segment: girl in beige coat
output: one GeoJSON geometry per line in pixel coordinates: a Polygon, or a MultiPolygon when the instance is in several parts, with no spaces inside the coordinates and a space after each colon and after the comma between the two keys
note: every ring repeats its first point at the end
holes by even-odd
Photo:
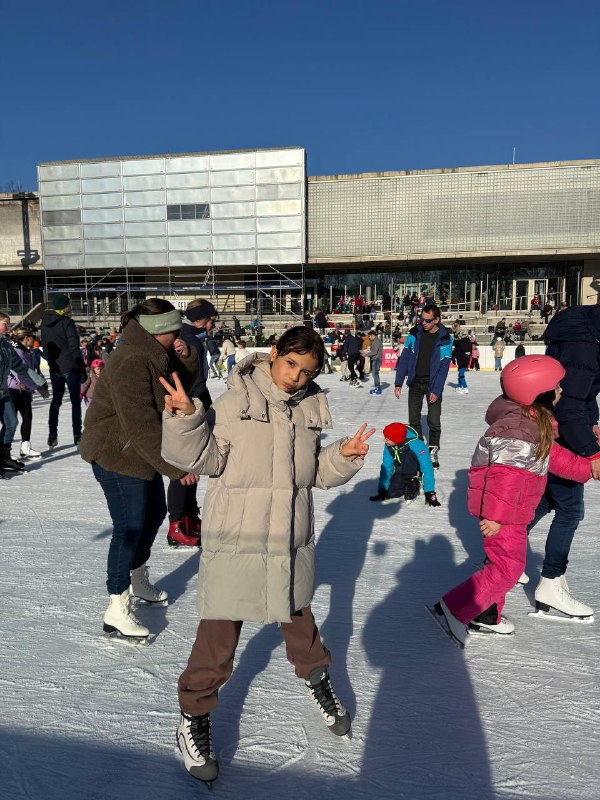
{"type": "Polygon", "coordinates": [[[209,712],[216,707],[218,688],[231,676],[234,656],[243,621],[278,622],[286,643],[287,655],[299,678],[304,679],[329,729],[338,736],[348,733],[351,719],[333,691],[328,672],[331,656],[322,642],[310,608],[314,579],[314,524],[312,487],[329,488],[345,484],[362,466],[371,432],[363,425],[352,439],[343,439],[321,448],[321,431],[332,427],[331,417],[324,394],[312,380],[324,365],[324,343],[313,330],[300,326],[288,330],[267,355],[252,354],[235,367],[228,381],[228,391],[217,399],[209,411],[188,399],[175,375],[175,389],[163,380],[167,395],[163,423],[163,457],[170,463],[210,477],[204,502],[203,547],[199,578],[199,608],[201,620],[187,668],[179,679],[179,698],[182,714],[176,737],[188,771],[195,777],[210,782],[219,772],[211,745],[209,712]]]}

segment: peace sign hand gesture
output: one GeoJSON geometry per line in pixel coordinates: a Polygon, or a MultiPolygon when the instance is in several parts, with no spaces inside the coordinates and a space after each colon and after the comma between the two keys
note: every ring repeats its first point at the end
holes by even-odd
{"type": "Polygon", "coordinates": [[[196,409],[194,405],[186,393],[176,372],[171,376],[175,385],[174,389],[163,377],[159,378],[161,384],[165,389],[167,393],[165,397],[165,408],[168,412],[173,413],[180,411],[187,415],[191,415],[195,413],[196,409]]]}
{"type": "Polygon", "coordinates": [[[369,446],[366,442],[375,432],[374,427],[367,431],[366,432],[367,424],[363,423],[355,435],[350,439],[341,447],[340,451],[342,455],[348,458],[352,458],[357,456],[364,457],[368,452],[369,446]]]}

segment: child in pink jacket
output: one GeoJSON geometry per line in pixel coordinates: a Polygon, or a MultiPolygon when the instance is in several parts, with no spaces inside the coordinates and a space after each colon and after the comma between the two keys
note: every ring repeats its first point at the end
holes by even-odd
{"type": "Polygon", "coordinates": [[[566,373],[559,361],[544,355],[529,355],[510,362],[501,373],[502,394],[487,409],[486,420],[490,426],[478,443],[469,473],[468,510],[479,519],[486,557],[483,568],[444,595],[430,611],[438,623],[462,648],[470,630],[507,634],[514,632],[514,625],[501,615],[506,593],[515,585],[525,566],[527,539],[527,526],[532,520],[544,490],[549,471],[563,478],[583,483],[591,477],[591,462],[563,448],[553,440],[558,430],[552,411],[560,395],[559,383],[566,373]]]}
{"type": "Polygon", "coordinates": [[[80,393],[80,399],[83,399],[86,407],[89,406],[92,401],[96,384],[105,365],[103,359],[94,359],[91,364],[88,376],[85,382],[81,384],[80,393]]]}

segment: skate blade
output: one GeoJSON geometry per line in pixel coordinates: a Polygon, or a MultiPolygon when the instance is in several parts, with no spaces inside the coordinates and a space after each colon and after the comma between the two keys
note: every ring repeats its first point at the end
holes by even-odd
{"type": "Polygon", "coordinates": [[[457,648],[462,651],[465,645],[455,637],[445,623],[445,617],[439,615],[434,607],[426,606],[425,606],[426,609],[446,636],[450,639],[457,648]]]}
{"type": "Polygon", "coordinates": [[[129,646],[140,646],[145,647],[149,645],[149,636],[145,637],[141,637],[125,636],[117,632],[103,632],[101,638],[111,643],[115,642],[119,644],[123,644],[129,646]]]}
{"type": "Polygon", "coordinates": [[[142,607],[168,607],[169,603],[169,599],[156,601],[150,601],[140,597],[136,596],[131,596],[131,599],[134,605],[142,607]]]}
{"type": "Polygon", "coordinates": [[[594,615],[586,617],[576,617],[565,615],[560,615],[560,612],[554,613],[548,612],[538,609],[534,611],[528,612],[528,616],[535,617],[542,617],[548,620],[581,624],[592,624],[594,621],[594,615]]]}
{"type": "Polygon", "coordinates": [[[469,626],[469,634],[471,635],[494,638],[505,638],[509,636],[513,636],[516,631],[512,631],[504,633],[487,629],[480,627],[473,627],[469,626]]]}

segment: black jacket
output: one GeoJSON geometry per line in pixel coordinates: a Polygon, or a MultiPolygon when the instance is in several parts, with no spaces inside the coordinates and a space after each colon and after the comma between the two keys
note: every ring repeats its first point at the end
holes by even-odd
{"type": "Polygon", "coordinates": [[[359,343],[357,338],[351,334],[348,334],[344,340],[342,348],[342,358],[350,356],[359,355],[360,349],[359,343]]]}
{"type": "Polygon", "coordinates": [[[467,368],[471,357],[472,349],[472,342],[467,336],[454,341],[453,356],[458,368],[467,368]]]}
{"type": "Polygon", "coordinates": [[[208,376],[208,369],[205,346],[206,338],[206,331],[203,329],[199,329],[184,321],[181,328],[180,337],[189,346],[192,351],[196,350],[200,364],[198,373],[196,379],[191,388],[189,393],[192,398],[200,398],[206,408],[210,407],[211,400],[206,383],[208,376]],[[197,337],[204,334],[203,338],[197,337]]]}
{"type": "Polygon", "coordinates": [[[80,338],[75,325],[72,319],[53,310],[47,310],[43,316],[41,324],[41,337],[43,352],[51,373],[59,373],[63,374],[75,370],[79,372],[82,380],[86,379],[87,375],[81,351],[80,338]]]}
{"type": "Polygon", "coordinates": [[[546,328],[545,339],[547,346],[546,353],[559,361],[566,370],[565,378],[561,382],[562,396],[554,410],[559,429],[559,442],[578,454],[587,457],[600,452],[600,448],[591,428],[598,423],[599,413],[596,397],[600,391],[600,305],[571,307],[553,317],[546,328]]]}

